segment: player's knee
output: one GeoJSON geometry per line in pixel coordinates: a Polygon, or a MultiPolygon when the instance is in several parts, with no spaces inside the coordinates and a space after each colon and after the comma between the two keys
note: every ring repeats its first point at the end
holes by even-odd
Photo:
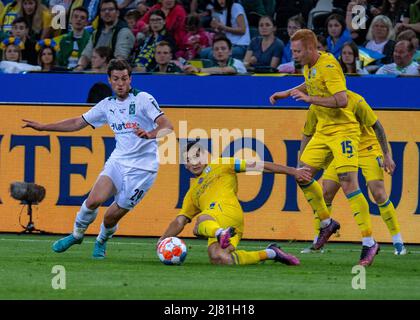
{"type": "Polygon", "coordinates": [[[93,210],[97,209],[102,203],[103,201],[100,199],[96,197],[88,197],[85,204],[88,209],[93,210]]]}
{"type": "Polygon", "coordinates": [[[333,198],[333,197],[332,193],[328,190],[327,191],[324,187],[323,193],[323,197],[325,201],[325,202],[330,203],[332,202],[333,198]]]}
{"type": "Polygon", "coordinates": [[[378,190],[374,190],[372,191],[372,195],[376,203],[379,204],[384,203],[387,199],[387,195],[384,189],[380,189],[378,190]]]}

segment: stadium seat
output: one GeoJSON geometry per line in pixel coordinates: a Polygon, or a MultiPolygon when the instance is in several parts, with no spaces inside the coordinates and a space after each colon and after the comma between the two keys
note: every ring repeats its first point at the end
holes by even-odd
{"type": "Polygon", "coordinates": [[[309,29],[314,29],[314,24],[313,22],[315,18],[319,15],[323,15],[330,14],[333,10],[333,0],[318,0],[317,4],[315,6],[310,12],[308,18],[308,24],[307,24],[309,29]]]}

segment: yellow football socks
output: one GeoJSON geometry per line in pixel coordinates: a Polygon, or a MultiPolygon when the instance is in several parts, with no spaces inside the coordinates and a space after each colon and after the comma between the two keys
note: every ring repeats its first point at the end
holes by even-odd
{"type": "Polygon", "coordinates": [[[254,251],[237,250],[231,253],[231,254],[234,261],[234,264],[245,265],[256,264],[260,262],[261,261],[267,260],[268,258],[266,250],[254,251]]]}
{"type": "Polygon", "coordinates": [[[392,202],[388,199],[383,203],[378,205],[381,217],[387,226],[390,233],[393,236],[397,235],[400,231],[400,227],[398,221],[397,222],[396,212],[395,208],[392,202]]]}
{"type": "Polygon", "coordinates": [[[369,206],[367,201],[360,189],[359,189],[347,195],[346,196],[350,204],[351,209],[354,217],[361,231],[362,237],[371,237],[372,233],[371,219],[370,217],[369,206]]]}
{"type": "Polygon", "coordinates": [[[319,217],[320,221],[330,218],[330,215],[326,205],[323,197],[323,193],[322,189],[320,185],[314,178],[311,182],[305,185],[299,185],[303,192],[309,204],[313,210],[314,214],[315,214],[319,217]]]}

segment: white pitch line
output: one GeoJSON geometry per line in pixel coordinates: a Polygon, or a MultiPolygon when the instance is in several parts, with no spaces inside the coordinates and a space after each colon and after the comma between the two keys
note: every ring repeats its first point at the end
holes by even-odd
{"type": "MultiPolygon", "coordinates": [[[[0,238],[0,241],[22,242],[50,242],[53,240],[41,239],[14,239],[0,238]]],[[[111,241],[110,244],[112,245],[116,244],[117,245],[128,245],[145,246],[149,246],[154,244],[141,243],[135,242],[125,242],[111,241]]],[[[356,249],[330,248],[325,249],[328,251],[357,252],[359,251],[356,249]]],[[[412,254],[420,254],[420,251],[416,251],[410,250],[408,249],[409,253],[412,254]]],[[[195,245],[197,244],[191,245],[189,243],[189,246],[199,247],[203,247],[207,245],[195,245]]],[[[87,240],[83,242],[92,244],[96,242],[95,241],[91,241],[87,240]]],[[[382,249],[381,251],[389,253],[390,252],[395,252],[392,250],[384,250],[382,249]]],[[[256,249],[261,249],[258,247],[252,246],[248,246],[249,248],[256,249]]],[[[314,254],[309,254],[310,256],[314,254]]]]}

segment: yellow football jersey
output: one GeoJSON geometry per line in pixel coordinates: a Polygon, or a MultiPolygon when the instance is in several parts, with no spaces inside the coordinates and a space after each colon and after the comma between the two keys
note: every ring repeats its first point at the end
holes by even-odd
{"type": "Polygon", "coordinates": [[[210,164],[205,168],[200,176],[194,178],[188,191],[184,199],[181,210],[178,215],[183,215],[187,217],[191,220],[194,216],[207,209],[211,209],[211,207],[216,202],[228,204],[234,207],[241,208],[237,195],[238,185],[236,173],[246,171],[246,161],[233,158],[220,158],[210,164]]]}
{"type": "MultiPolygon", "coordinates": [[[[329,53],[320,52],[320,56],[316,63],[310,68],[306,64],[303,70],[307,92],[311,96],[330,97],[339,92],[346,91],[349,96],[349,91],[347,90],[345,77],[341,67],[336,59],[329,53]]],[[[359,124],[355,116],[350,103],[344,108],[328,108],[312,104],[311,107],[316,114],[317,120],[317,134],[329,135],[342,134],[349,135],[356,134],[360,134],[359,124]]]]}
{"type": "MultiPolygon", "coordinates": [[[[348,91],[349,95],[349,106],[351,106],[360,125],[361,134],[360,139],[359,147],[359,151],[363,150],[370,146],[379,147],[376,135],[372,127],[374,123],[378,120],[376,115],[371,108],[367,103],[363,97],[351,91],[348,91]]],[[[312,105],[307,112],[307,117],[303,131],[306,136],[310,136],[314,135],[317,129],[317,125],[318,121],[316,112],[314,110],[312,105]]]]}
{"type": "Polygon", "coordinates": [[[359,152],[371,146],[375,147],[380,148],[376,135],[372,127],[378,119],[376,115],[372,109],[362,96],[354,93],[354,97],[357,102],[356,103],[355,113],[357,118],[361,125],[361,135],[359,147],[359,152]]]}

